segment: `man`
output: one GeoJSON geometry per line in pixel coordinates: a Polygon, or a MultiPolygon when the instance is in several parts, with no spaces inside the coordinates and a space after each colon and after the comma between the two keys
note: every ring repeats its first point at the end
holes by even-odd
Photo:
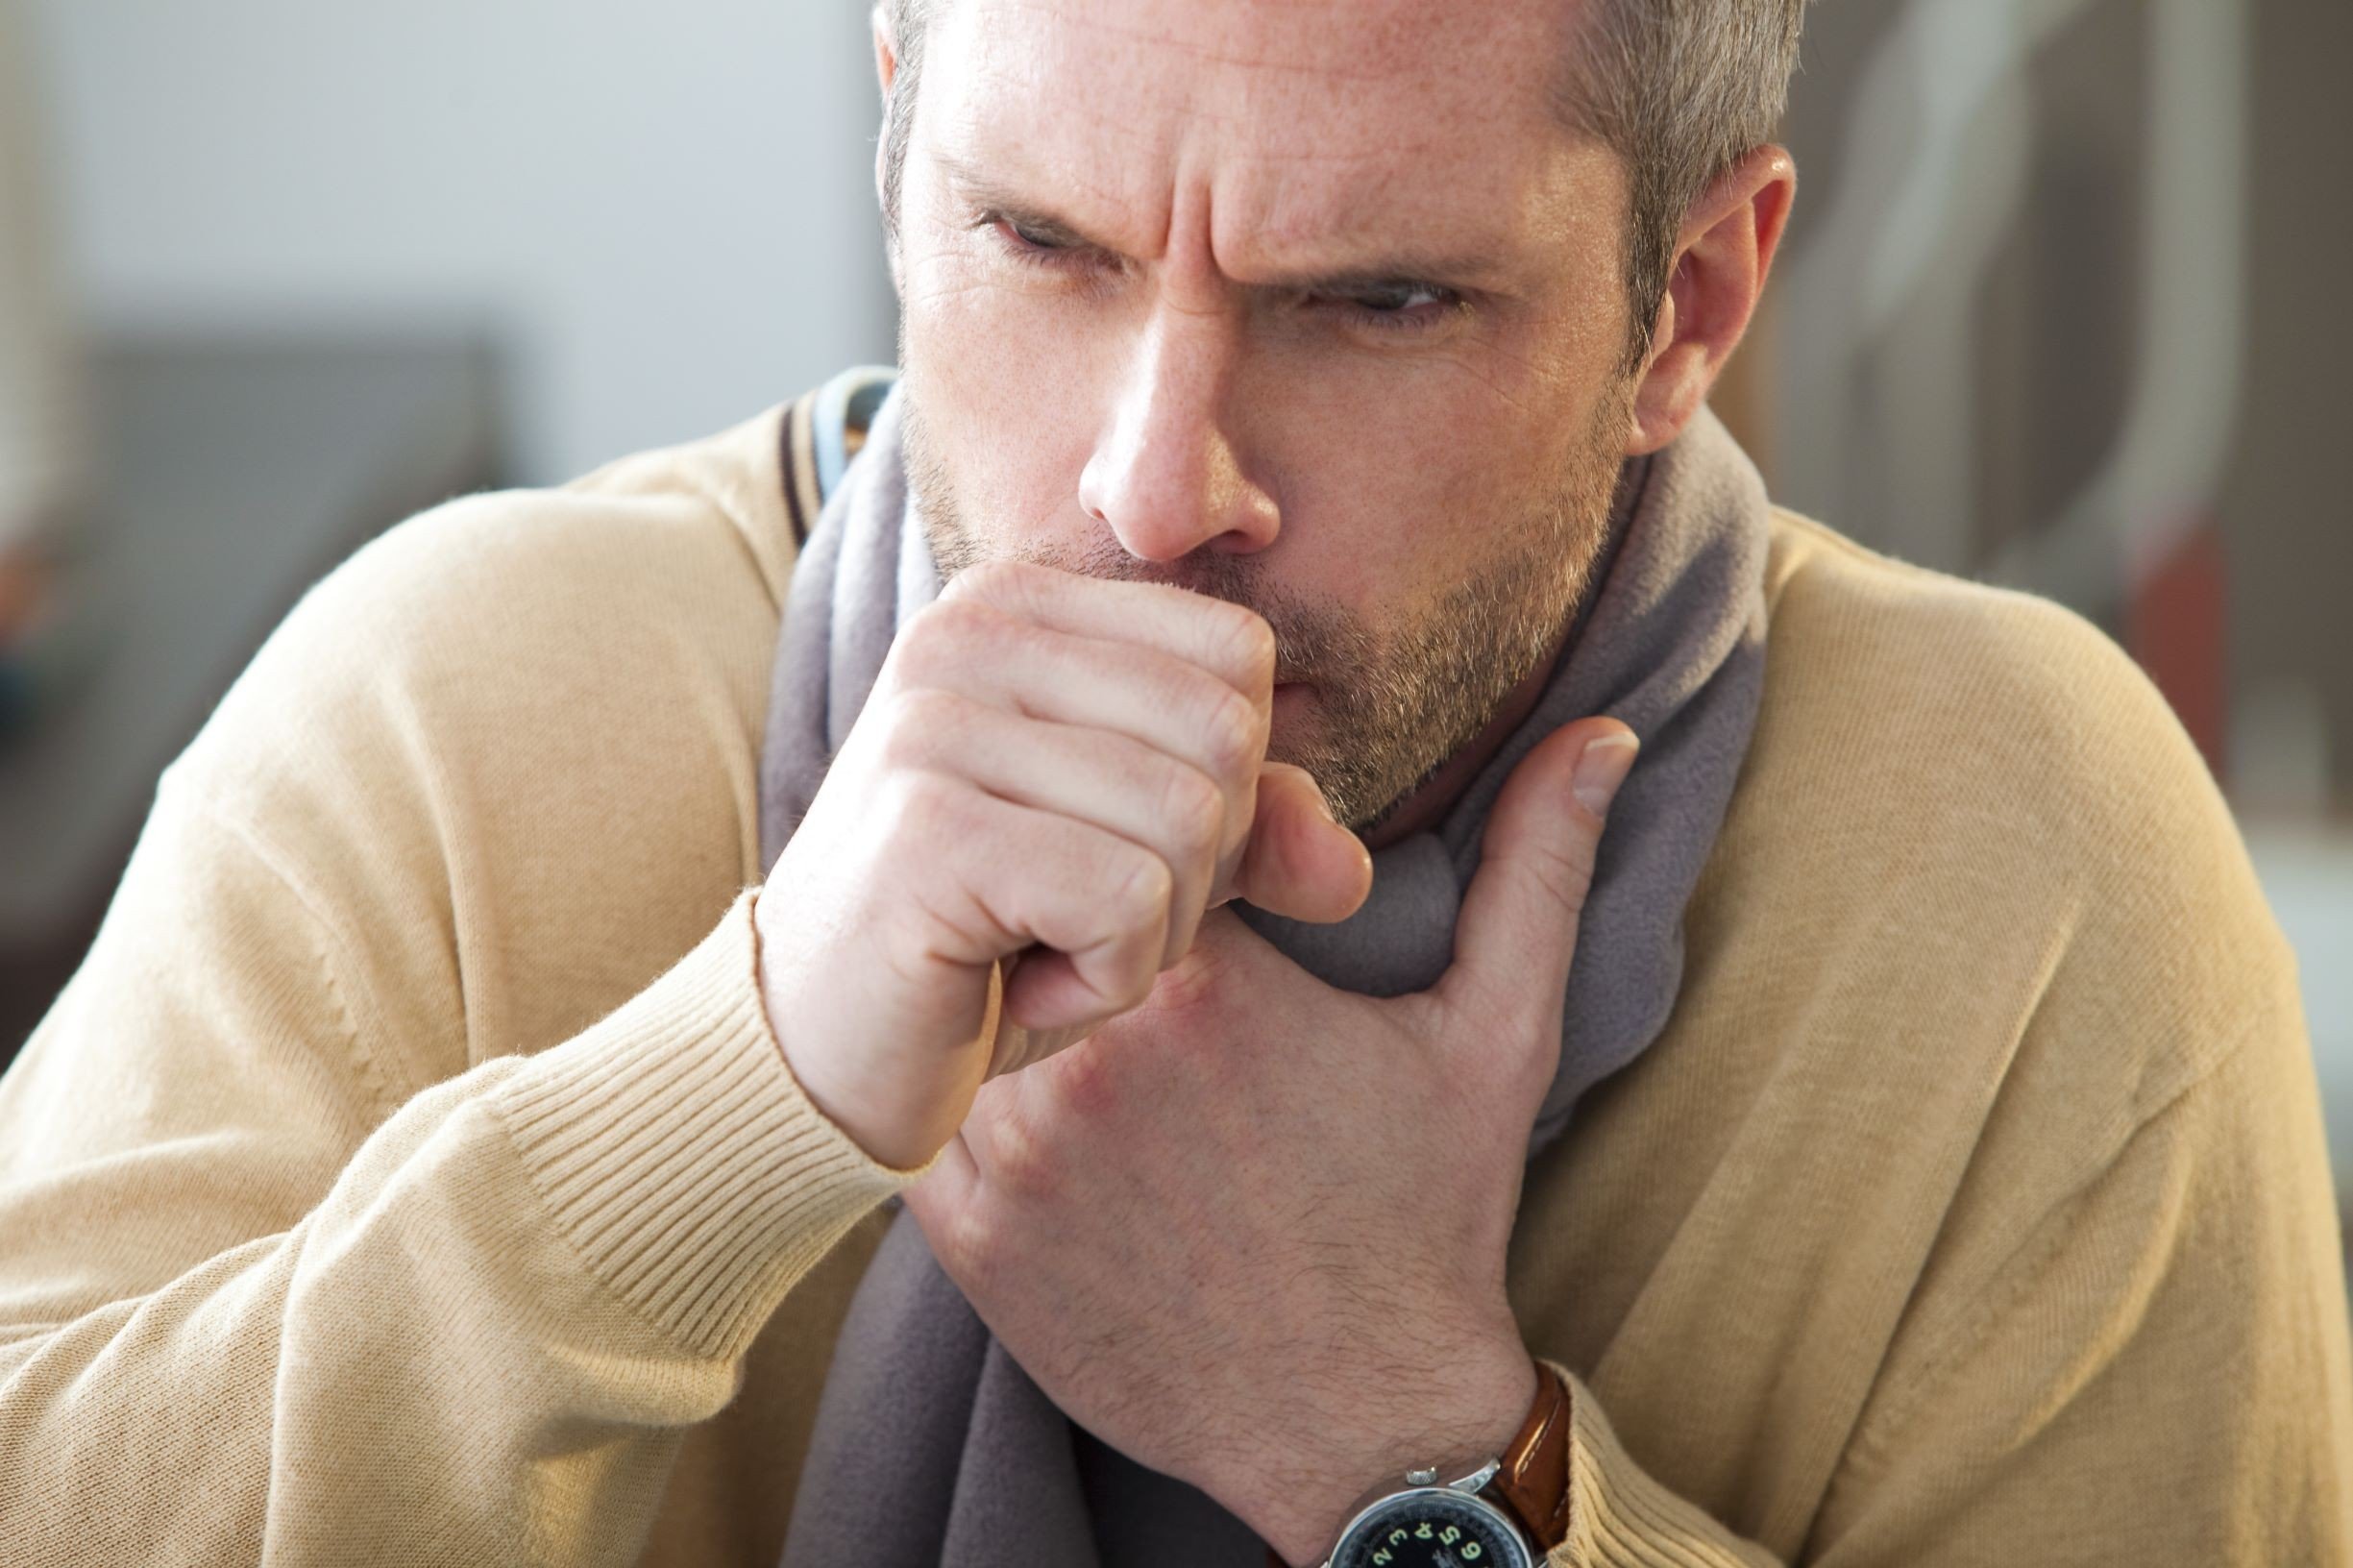
{"type": "Polygon", "coordinates": [[[1770,505],[1703,403],[1762,289],[1796,184],[1770,134],[1797,43],[1795,0],[1502,0],[1467,12],[1438,0],[935,0],[876,17],[904,381],[864,381],[551,492],[466,500],[392,530],[308,595],[172,770],[96,946],[0,1090],[0,1508],[11,1561],[799,1562],[1348,1561],[1860,1564],[2345,1561],[2353,1531],[2346,1304],[2293,969],[2212,783],[2152,689],[2096,631],[2060,608],[1890,562],[1770,505]]]}

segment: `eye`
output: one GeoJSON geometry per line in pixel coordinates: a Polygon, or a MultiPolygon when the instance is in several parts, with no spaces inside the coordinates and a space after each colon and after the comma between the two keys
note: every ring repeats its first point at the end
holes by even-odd
{"type": "Polygon", "coordinates": [[[1036,233],[1025,228],[1017,220],[999,216],[994,222],[994,227],[1010,241],[1012,248],[1036,252],[1059,252],[1067,248],[1046,236],[1036,233]]]}
{"type": "Polygon", "coordinates": [[[1389,314],[1398,313],[1423,303],[1446,303],[1448,292],[1433,286],[1406,281],[1396,281],[1354,296],[1354,303],[1376,313],[1389,314]]]}
{"type": "Polygon", "coordinates": [[[1438,326],[1463,308],[1466,301],[1456,290],[1405,278],[1377,283],[1330,300],[1352,319],[1379,331],[1419,331],[1438,326]]]}
{"type": "Polygon", "coordinates": [[[972,227],[989,231],[999,252],[1018,263],[1060,268],[1086,258],[1089,247],[1072,244],[1053,233],[1038,230],[1006,213],[994,210],[983,213],[972,227]]]}

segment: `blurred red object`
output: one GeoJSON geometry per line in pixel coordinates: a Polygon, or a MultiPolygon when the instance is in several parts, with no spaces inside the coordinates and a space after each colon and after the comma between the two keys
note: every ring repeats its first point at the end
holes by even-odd
{"type": "Polygon", "coordinates": [[[2227,784],[2225,751],[2228,723],[2227,617],[2225,563],[2220,540],[2210,522],[2202,522],[2179,533],[2166,553],[2138,574],[2128,607],[2128,645],[2132,654],[2169,700],[2218,780],[2227,784]]]}

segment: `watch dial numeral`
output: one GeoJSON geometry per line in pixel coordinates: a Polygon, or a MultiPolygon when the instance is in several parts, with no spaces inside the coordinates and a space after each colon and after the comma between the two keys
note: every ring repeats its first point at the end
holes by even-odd
{"type": "Polygon", "coordinates": [[[1453,1495],[1419,1485],[1368,1509],[1353,1523],[1334,1551],[1333,1568],[1525,1568],[1532,1560],[1508,1517],[1484,1499],[1453,1495]]]}

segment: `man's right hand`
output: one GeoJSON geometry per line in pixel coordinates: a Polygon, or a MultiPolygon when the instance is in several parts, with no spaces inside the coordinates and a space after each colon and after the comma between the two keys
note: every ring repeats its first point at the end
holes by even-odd
{"type": "Polygon", "coordinates": [[[879,1163],[905,1169],[922,1164],[956,1133],[982,1082],[1066,1047],[1147,997],[1159,973],[1186,954],[1205,910],[1235,896],[1295,919],[1331,922],[1355,912],[1370,889],[1370,856],[1360,839],[1332,821],[1306,772],[1266,760],[1276,648],[1270,626],[1251,609],[1165,585],[1100,579],[1024,563],[995,562],[965,570],[902,629],[858,719],[756,902],[762,995],[790,1066],[811,1099],[879,1163]],[[1008,962],[999,1028],[982,1035],[993,965],[1008,962]]]}

